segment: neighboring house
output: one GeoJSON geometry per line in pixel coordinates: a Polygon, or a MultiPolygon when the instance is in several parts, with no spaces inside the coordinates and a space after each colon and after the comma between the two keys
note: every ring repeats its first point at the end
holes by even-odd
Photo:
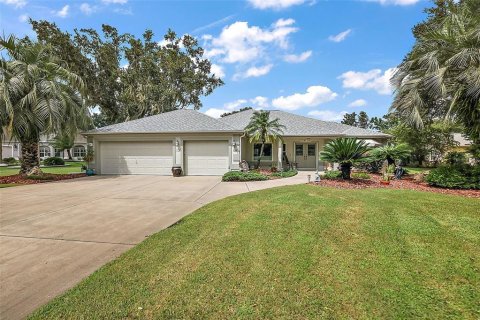
{"type": "MultiPolygon", "coordinates": [[[[53,146],[54,142],[54,136],[41,135],[39,145],[39,155],[42,160],[49,157],[60,157],[68,160],[68,154],[67,150],[62,151],[54,148],[53,146]]],[[[12,157],[18,160],[21,156],[21,143],[15,140],[8,138],[2,141],[2,157],[5,158],[12,157]]],[[[74,146],[70,150],[71,155],[74,160],[82,160],[85,155],[87,146],[87,141],[85,137],[79,134],[74,138],[74,146]]]]}
{"type": "MultiPolygon", "coordinates": [[[[100,128],[84,133],[89,142],[93,144],[95,152],[95,161],[91,164],[99,174],[147,174],[170,175],[172,166],[181,166],[185,175],[221,175],[230,170],[238,170],[242,159],[252,164],[259,155],[260,145],[256,143],[249,143],[244,134],[244,129],[250,120],[254,110],[244,111],[218,119],[213,118],[195,110],[183,109],[100,128]]],[[[287,127],[284,133],[283,142],[275,142],[266,146],[261,166],[285,167],[286,163],[293,164],[300,170],[323,170],[326,164],[319,160],[319,153],[327,142],[338,137],[355,137],[368,140],[373,144],[385,142],[390,136],[382,133],[345,125],[339,123],[322,121],[281,111],[270,111],[271,119],[279,118],[279,122],[287,127]]]]}

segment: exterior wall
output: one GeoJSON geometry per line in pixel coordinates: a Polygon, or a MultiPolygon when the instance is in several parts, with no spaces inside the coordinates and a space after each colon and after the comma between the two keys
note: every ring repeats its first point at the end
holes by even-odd
{"type": "MultiPolygon", "coordinates": [[[[21,155],[21,143],[15,139],[11,139],[8,137],[2,141],[2,157],[5,158],[9,157],[13,157],[18,160],[21,155]]],[[[53,146],[54,140],[54,136],[41,135],[39,143],[39,147],[48,147],[50,151],[50,156],[55,156],[55,149],[53,146]]],[[[72,157],[75,146],[83,146],[86,150],[87,146],[87,141],[85,137],[79,134],[74,138],[74,147],[70,149],[72,157]]],[[[63,157],[64,159],[68,159],[68,153],[65,149],[63,157]]],[[[75,160],[83,160],[79,158],[73,158],[75,160]]]]}
{"type": "Polygon", "coordinates": [[[232,170],[238,170],[241,157],[242,148],[241,143],[240,134],[224,133],[198,133],[196,134],[105,134],[95,135],[88,137],[89,143],[92,143],[95,154],[95,160],[90,163],[89,167],[95,169],[98,174],[102,174],[101,161],[101,146],[102,142],[111,142],[120,141],[124,142],[147,141],[167,141],[172,143],[172,154],[174,166],[175,165],[181,166],[183,171],[185,172],[184,163],[184,141],[200,141],[204,140],[211,141],[219,140],[224,141],[228,141],[229,169],[232,170]]]}

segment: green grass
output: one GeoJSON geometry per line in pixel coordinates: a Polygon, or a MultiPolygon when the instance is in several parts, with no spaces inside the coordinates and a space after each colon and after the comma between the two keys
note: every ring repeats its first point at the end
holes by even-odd
{"type": "MultiPolygon", "coordinates": [[[[46,173],[59,174],[66,174],[78,172],[80,173],[81,171],[81,166],[85,163],[81,162],[67,162],[65,163],[69,165],[68,166],[62,167],[53,167],[41,168],[42,171],[46,173]]],[[[19,168],[4,167],[0,167],[0,176],[3,176],[14,175],[19,173],[19,168]]]]}
{"type": "Polygon", "coordinates": [[[303,185],[278,188],[235,196],[205,206],[173,226],[156,234],[91,275],[75,287],[35,312],[31,319],[118,319],[122,318],[191,319],[262,319],[300,319],[315,318],[338,319],[478,319],[480,315],[480,219],[480,200],[462,197],[412,191],[380,189],[344,190],[303,185]]]}
{"type": "Polygon", "coordinates": [[[426,171],[430,171],[432,168],[417,167],[404,167],[407,171],[410,174],[414,174],[421,173],[426,171]]]}
{"type": "Polygon", "coordinates": [[[18,184],[13,184],[9,183],[11,184],[6,184],[0,183],[0,189],[2,188],[6,188],[11,187],[18,186],[18,184]]]}

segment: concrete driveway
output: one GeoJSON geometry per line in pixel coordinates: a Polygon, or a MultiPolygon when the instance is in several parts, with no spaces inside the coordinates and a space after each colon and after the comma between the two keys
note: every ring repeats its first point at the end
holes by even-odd
{"type": "Polygon", "coordinates": [[[303,172],[295,177],[269,181],[242,183],[222,183],[219,177],[185,177],[177,178],[157,176],[103,176],[84,178],[59,182],[0,189],[0,319],[22,319],[35,309],[71,287],[106,263],[140,242],[150,235],[169,226],[206,203],[232,195],[272,187],[307,182],[307,173],[303,172]]]}

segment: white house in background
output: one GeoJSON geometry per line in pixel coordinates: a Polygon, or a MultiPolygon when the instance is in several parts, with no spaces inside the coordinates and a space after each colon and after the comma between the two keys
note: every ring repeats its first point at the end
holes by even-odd
{"type": "MultiPolygon", "coordinates": [[[[248,110],[221,118],[216,119],[194,110],[182,109],[100,128],[84,133],[94,148],[95,160],[92,165],[98,174],[144,174],[171,175],[171,166],[180,166],[185,175],[222,175],[231,170],[239,170],[242,159],[252,164],[258,159],[260,148],[259,143],[250,143],[243,133],[253,114],[253,110],[248,110]]],[[[373,144],[383,144],[390,136],[386,134],[333,122],[322,121],[281,111],[271,111],[269,116],[273,119],[278,118],[280,123],[286,127],[282,141],[276,141],[266,145],[264,156],[261,161],[262,166],[274,166],[279,168],[293,165],[300,170],[322,170],[328,165],[319,159],[319,154],[326,143],[338,137],[354,137],[366,140],[373,144]]]]}
{"type": "MultiPolygon", "coordinates": [[[[67,150],[62,151],[54,148],[54,136],[41,135],[40,139],[39,148],[39,155],[42,160],[49,157],[60,157],[64,159],[68,159],[68,154],[67,150]]],[[[21,143],[15,140],[8,138],[2,141],[2,157],[5,158],[12,157],[18,160],[21,156],[21,143]]],[[[74,140],[74,146],[70,150],[73,160],[82,160],[85,155],[87,146],[87,140],[83,135],[77,134],[74,140]]]]}

